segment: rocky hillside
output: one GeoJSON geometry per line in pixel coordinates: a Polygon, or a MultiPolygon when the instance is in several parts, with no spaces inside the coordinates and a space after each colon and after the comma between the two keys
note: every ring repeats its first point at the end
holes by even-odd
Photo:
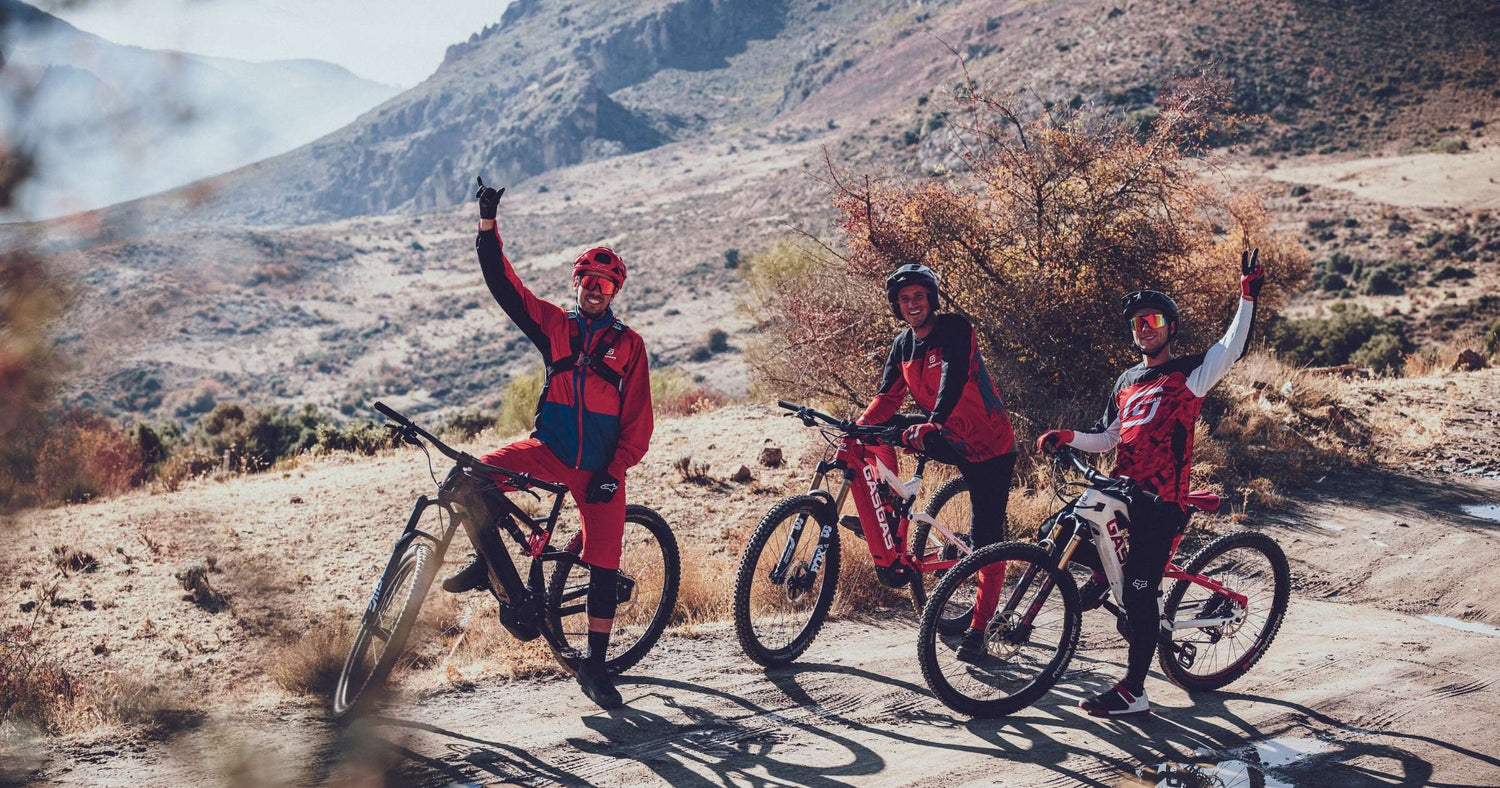
{"type": "Polygon", "coordinates": [[[1122,4],[877,0],[838,4],[811,0],[653,0],[605,6],[561,0],[517,0],[498,23],[453,46],[433,77],[342,130],[300,150],[216,180],[220,197],[183,215],[168,203],[150,202],[114,217],[143,219],[150,227],[216,218],[261,223],[306,223],[363,214],[447,206],[467,198],[475,172],[510,183],[563,167],[679,142],[806,125],[845,129],[874,124],[897,150],[942,128],[941,102],[911,104],[961,77],[958,50],[972,74],[988,85],[1029,89],[1043,100],[1147,112],[1165,79],[1213,65],[1235,81],[1240,108],[1266,117],[1251,138],[1257,152],[1305,153],[1413,147],[1471,133],[1493,115],[1500,14],[1494,3],[1478,0],[1417,7],[1402,3],[1188,2],[1122,4]]]}

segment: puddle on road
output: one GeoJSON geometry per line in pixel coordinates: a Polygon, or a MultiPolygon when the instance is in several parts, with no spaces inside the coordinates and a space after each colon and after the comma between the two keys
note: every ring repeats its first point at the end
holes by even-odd
{"type": "Polygon", "coordinates": [[[1461,630],[1493,636],[1500,637],[1500,628],[1478,622],[1467,621],[1444,616],[1429,614],[1425,614],[1418,616],[1423,620],[1461,630]]]}
{"type": "Polygon", "coordinates": [[[1496,522],[1500,522],[1500,504],[1468,504],[1461,506],[1462,511],[1467,515],[1496,522]]]}
{"type": "Polygon", "coordinates": [[[1294,784],[1278,779],[1266,772],[1284,767],[1310,756],[1332,751],[1333,745],[1316,739],[1297,737],[1276,737],[1223,753],[1200,749],[1194,753],[1192,763],[1166,762],[1140,767],[1133,778],[1124,781],[1121,786],[1155,786],[1159,788],[1248,788],[1252,786],[1270,788],[1295,788],[1294,784]]]}

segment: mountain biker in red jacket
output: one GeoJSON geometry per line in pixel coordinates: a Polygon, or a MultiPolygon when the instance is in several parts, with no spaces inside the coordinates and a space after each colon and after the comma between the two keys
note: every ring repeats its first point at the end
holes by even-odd
{"type": "MultiPolygon", "coordinates": [[[[1173,359],[1171,349],[1181,315],[1175,302],[1168,295],[1150,290],[1130,293],[1122,300],[1122,316],[1130,322],[1134,343],[1143,361],[1120,375],[1096,431],[1051,430],[1038,437],[1038,451],[1048,452],[1063,444],[1088,452],[1103,452],[1119,447],[1114,475],[1128,477],[1161,498],[1160,504],[1145,499],[1132,504],[1129,513],[1129,552],[1123,567],[1123,595],[1129,642],[1127,676],[1108,691],[1079,704],[1093,716],[1118,717],[1150,713],[1144,683],[1158,640],[1160,586],[1174,539],[1187,524],[1184,506],[1189,486],[1195,422],[1207,393],[1246,352],[1263,275],[1256,250],[1241,254],[1241,300],[1225,336],[1203,353],[1173,359]]],[[[1109,585],[1097,570],[1080,592],[1086,610],[1101,604],[1109,585]]]]}
{"type": "MultiPolygon", "coordinates": [[[[584,692],[603,708],[618,707],[622,701],[603,666],[614,616],[626,503],[625,470],[642,460],[654,428],[647,356],[641,336],[616,319],[609,306],[626,280],[626,264],[609,248],[597,247],[579,254],[572,267],[577,307],[568,310],[539,298],[523,285],[504,253],[495,218],[502,191],[484,186],[481,179],[476,195],[481,210],[475,249],[487,284],[499,305],[541,353],[548,369],[531,436],[479,458],[484,462],[567,486],[578,508],[582,525],[582,562],[591,568],[586,606],[589,624],[588,653],[573,664],[584,692]]],[[[446,590],[458,592],[489,585],[485,558],[478,558],[443,583],[446,590]]]]}
{"type": "MultiPolygon", "coordinates": [[[[905,425],[903,444],[940,462],[955,465],[968,484],[971,508],[971,533],[975,548],[1004,540],[1006,533],[1006,511],[1016,457],[1013,434],[1007,411],[985,367],[971,323],[960,314],[938,313],[940,289],[936,274],[925,265],[904,264],[886,279],[886,292],[893,314],[908,325],[894,340],[877,394],[860,418],[859,423],[905,425]],[[924,416],[897,416],[908,391],[924,416]]],[[[982,572],[972,624],[962,639],[956,657],[969,663],[984,657],[983,630],[994,609],[1004,568],[982,572]]],[[[878,461],[895,471],[896,452],[888,446],[870,446],[865,449],[871,463],[878,461]]],[[[872,502],[856,496],[861,522],[876,523],[872,502]]]]}

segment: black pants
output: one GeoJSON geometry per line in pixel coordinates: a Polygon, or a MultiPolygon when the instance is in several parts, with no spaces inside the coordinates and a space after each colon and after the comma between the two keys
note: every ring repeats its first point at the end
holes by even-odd
{"type": "Polygon", "coordinates": [[[926,441],[926,453],[934,460],[955,466],[967,483],[970,496],[971,514],[970,531],[976,548],[1005,540],[1007,535],[1006,519],[1009,493],[1017,455],[1014,451],[978,462],[969,461],[947,441],[940,436],[934,436],[926,441]]]}
{"type": "Polygon", "coordinates": [[[1129,642],[1127,672],[1123,683],[1132,690],[1141,691],[1157,646],[1159,629],[1161,583],[1175,537],[1181,533],[1187,522],[1187,515],[1178,504],[1167,502],[1160,504],[1142,501],[1130,506],[1129,551],[1123,567],[1123,598],[1126,615],[1127,638],[1129,642]]]}

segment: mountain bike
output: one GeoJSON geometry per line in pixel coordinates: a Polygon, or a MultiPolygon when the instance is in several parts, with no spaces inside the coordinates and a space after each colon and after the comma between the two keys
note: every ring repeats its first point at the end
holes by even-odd
{"type": "MultiPolygon", "coordinates": [[[[869,462],[864,447],[868,444],[899,445],[900,429],[857,424],[784,400],[779,405],[808,427],[819,428],[829,445],[816,467],[808,492],[778,501],[752,532],[737,572],[733,598],[735,628],[741,646],[752,660],[767,667],[792,662],[810,646],[826,619],[837,587],[841,550],[838,526],[861,534],[870,550],[878,580],[890,588],[909,588],[916,610],[924,609],[929,584],[970,552],[968,490],[961,476],[940,485],[923,512],[914,509],[929,457],[919,453],[913,478],[905,481],[880,461],[869,462]],[[839,515],[850,492],[871,502],[874,519],[839,515]],[[829,475],[838,472],[843,480],[836,493],[823,487],[829,475]]],[[[960,603],[945,611],[937,625],[947,632],[963,632],[973,607],[960,603]]]]}
{"type": "MultiPolygon", "coordinates": [[[[563,550],[550,545],[568,488],[489,464],[452,448],[393,409],[378,402],[373,407],[391,421],[386,425],[400,442],[412,444],[426,453],[431,473],[429,445],[456,464],[438,485],[435,497],[420,495],[365,608],[335,689],[332,711],[341,717],[364,706],[400,661],[421,606],[458,528],[488,536],[494,543],[474,545],[490,564],[490,590],[500,604],[502,624],[521,641],[541,636],[567,670],[586,641],[589,568],[580,562],[581,534],[575,534],[563,550]],[[495,529],[470,527],[495,523],[531,561],[523,581],[495,529]],[[530,494],[547,514],[532,517],[505,493],[530,494]],[[550,583],[543,576],[550,564],[550,583]]],[[[627,504],[620,571],[617,576],[617,610],[605,668],[616,674],[638,663],[660,638],[675,604],[680,580],[680,559],[675,537],[663,517],[645,506],[627,504]]]]}
{"type": "MultiPolygon", "coordinates": [[[[1066,504],[1044,523],[1039,544],[1008,542],[981,547],[949,570],[933,590],[919,627],[918,660],[929,688],[950,708],[975,717],[1003,716],[1024,709],[1045,694],[1062,677],[1077,647],[1083,602],[1069,567],[1080,549],[1096,551],[1110,590],[1099,606],[1115,615],[1122,632],[1124,625],[1122,564],[1129,553],[1125,527],[1130,503],[1140,498],[1161,500],[1127,478],[1116,479],[1097,472],[1066,447],[1054,455],[1058,496],[1066,504]],[[942,629],[944,605],[973,598],[972,587],[981,569],[1004,565],[996,608],[984,631],[986,654],[976,665],[955,659],[957,638],[942,629]],[[1063,472],[1070,464],[1085,481],[1066,481],[1063,472]],[[1063,491],[1080,486],[1082,493],[1069,500],[1063,491]]],[[[1174,581],[1160,601],[1159,668],[1170,681],[1190,691],[1217,690],[1244,675],[1262,657],[1279,630],[1290,596],[1290,572],[1284,552],[1273,539],[1255,531],[1237,531],[1209,542],[1182,567],[1172,561],[1183,535],[1173,540],[1164,579],[1174,581]]],[[[1221,499],[1211,493],[1192,492],[1186,502],[1189,513],[1218,511],[1221,499]]]]}

